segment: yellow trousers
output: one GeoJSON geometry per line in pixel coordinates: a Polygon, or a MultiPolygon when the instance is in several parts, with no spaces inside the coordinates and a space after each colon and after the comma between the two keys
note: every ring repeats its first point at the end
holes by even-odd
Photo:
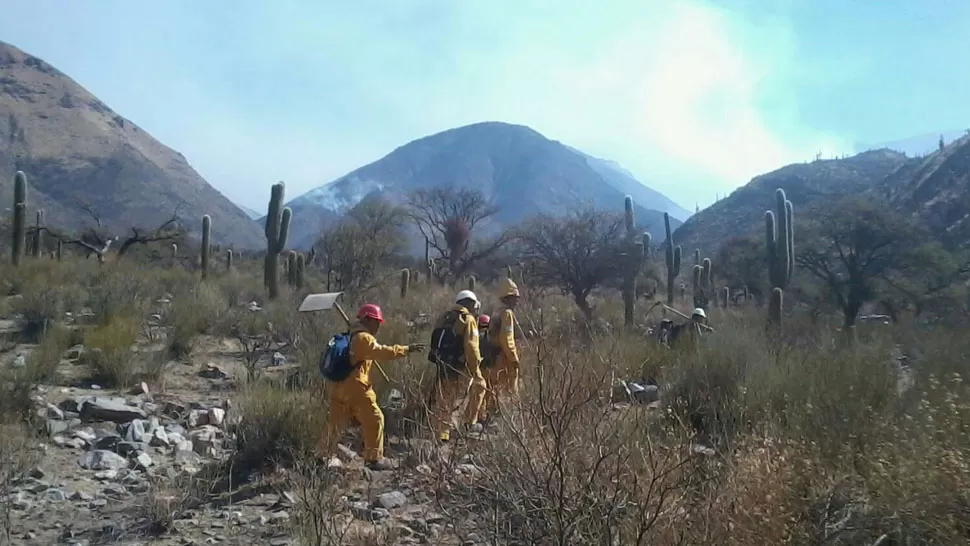
{"type": "Polygon", "coordinates": [[[499,411],[499,397],[504,394],[510,394],[517,397],[519,390],[519,363],[510,361],[499,356],[496,361],[487,371],[487,381],[488,389],[484,403],[481,410],[481,417],[485,417],[488,411],[499,411]]]}
{"type": "Polygon", "coordinates": [[[479,367],[476,366],[474,370],[467,370],[470,373],[451,378],[440,378],[436,381],[434,396],[434,421],[439,440],[449,440],[452,423],[452,413],[460,407],[462,396],[467,392],[467,404],[464,411],[463,420],[465,424],[472,425],[478,422],[480,412],[483,406],[487,385],[479,367]]]}
{"type": "Polygon", "coordinates": [[[348,426],[355,420],[361,424],[364,449],[362,455],[366,462],[373,462],[383,458],[384,428],[384,416],[377,402],[376,394],[373,388],[352,377],[333,386],[330,396],[330,411],[325,433],[318,448],[321,454],[332,455],[340,438],[348,426]]]}

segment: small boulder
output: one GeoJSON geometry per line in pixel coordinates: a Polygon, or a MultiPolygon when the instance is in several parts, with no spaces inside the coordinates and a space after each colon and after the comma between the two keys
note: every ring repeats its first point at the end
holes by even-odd
{"type": "Polygon", "coordinates": [[[385,509],[390,510],[407,504],[408,500],[406,495],[399,491],[393,491],[385,493],[378,496],[376,504],[385,509]]]}
{"type": "Polygon", "coordinates": [[[145,411],[138,407],[128,405],[124,399],[107,397],[96,397],[85,400],[80,409],[80,414],[82,421],[86,422],[99,421],[108,421],[121,424],[128,423],[135,419],[146,419],[147,415],[145,411]]]}
{"type": "Polygon", "coordinates": [[[96,470],[113,470],[117,471],[128,466],[127,460],[123,457],[110,451],[104,450],[87,451],[79,457],[78,462],[81,467],[85,469],[96,470]]]}

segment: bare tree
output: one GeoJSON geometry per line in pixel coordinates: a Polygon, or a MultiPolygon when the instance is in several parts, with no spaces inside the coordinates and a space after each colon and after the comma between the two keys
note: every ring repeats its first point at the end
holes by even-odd
{"type": "Polygon", "coordinates": [[[822,282],[843,313],[843,326],[847,329],[853,326],[864,304],[875,300],[890,286],[887,281],[898,274],[915,275],[922,266],[913,260],[913,254],[929,240],[925,230],[908,219],[894,212],[888,207],[869,198],[850,197],[814,212],[812,225],[803,239],[808,241],[796,255],[796,260],[802,268],[822,282]]]}
{"type": "Polygon", "coordinates": [[[523,246],[524,258],[534,264],[533,274],[538,282],[557,286],[572,296],[576,304],[587,319],[592,319],[592,311],[587,298],[594,289],[618,277],[621,272],[623,248],[623,216],[588,208],[571,211],[566,216],[538,215],[527,221],[518,234],[519,240],[523,246]]]}
{"type": "Polygon", "coordinates": [[[380,199],[372,199],[361,203],[350,212],[345,219],[322,234],[317,243],[328,279],[337,281],[342,289],[358,292],[371,288],[381,267],[403,251],[405,243],[403,229],[406,218],[404,210],[380,199]]]}
{"type": "Polygon", "coordinates": [[[484,220],[493,216],[498,212],[498,208],[489,202],[479,190],[449,187],[422,189],[413,192],[408,196],[409,214],[428,243],[448,265],[448,272],[455,276],[460,276],[470,269],[476,262],[491,255],[509,240],[509,235],[504,233],[490,240],[472,244],[472,235],[476,227],[484,220]]]}
{"type": "MultiPolygon", "coordinates": [[[[105,255],[115,242],[122,238],[116,236],[112,236],[103,228],[100,216],[94,208],[80,199],[75,199],[75,204],[90,216],[94,224],[82,231],[79,237],[68,237],[63,235],[53,234],[64,243],[76,245],[85,249],[87,258],[93,254],[98,257],[99,262],[104,263],[105,255]]],[[[185,233],[179,226],[178,210],[181,206],[177,206],[170,217],[154,229],[147,229],[131,226],[131,235],[124,238],[118,247],[117,256],[121,257],[135,245],[145,245],[155,242],[167,242],[177,240],[183,237],[185,233]]]]}

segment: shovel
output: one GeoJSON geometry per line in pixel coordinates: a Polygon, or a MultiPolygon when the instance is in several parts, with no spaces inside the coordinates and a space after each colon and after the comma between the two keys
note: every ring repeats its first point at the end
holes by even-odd
{"type": "MultiPolygon", "coordinates": [[[[310,294],[305,297],[298,309],[298,312],[309,312],[329,310],[335,308],[340,314],[349,328],[351,328],[352,324],[348,316],[336,300],[341,296],[343,292],[336,292],[334,293],[326,293],[310,294]]],[[[376,367],[387,382],[391,383],[390,379],[378,362],[375,362],[376,367]]]]}
{"type": "MultiPolygon", "coordinates": [[[[673,308],[662,304],[664,309],[668,310],[687,320],[692,320],[688,316],[673,308]]],[[[714,328],[709,326],[706,324],[701,323],[698,325],[709,331],[714,332],[714,328]]]]}

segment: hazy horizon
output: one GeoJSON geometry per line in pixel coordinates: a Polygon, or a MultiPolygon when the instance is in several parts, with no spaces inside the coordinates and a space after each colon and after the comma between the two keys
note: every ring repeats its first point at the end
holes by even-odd
{"type": "Polygon", "coordinates": [[[273,181],[286,180],[289,199],[375,160],[413,139],[484,120],[525,125],[590,155],[614,161],[688,210],[709,204],[755,176],[793,162],[855,153],[859,143],[887,143],[938,133],[957,134],[970,126],[970,105],[963,99],[970,86],[970,73],[952,66],[969,55],[970,4],[882,2],[877,5],[849,5],[831,0],[614,1],[607,8],[575,3],[461,3],[421,0],[403,6],[371,1],[336,7],[306,1],[173,3],[154,5],[42,0],[7,0],[1,39],[46,60],[165,144],[184,154],[203,177],[235,202],[261,212],[273,181]]]}

